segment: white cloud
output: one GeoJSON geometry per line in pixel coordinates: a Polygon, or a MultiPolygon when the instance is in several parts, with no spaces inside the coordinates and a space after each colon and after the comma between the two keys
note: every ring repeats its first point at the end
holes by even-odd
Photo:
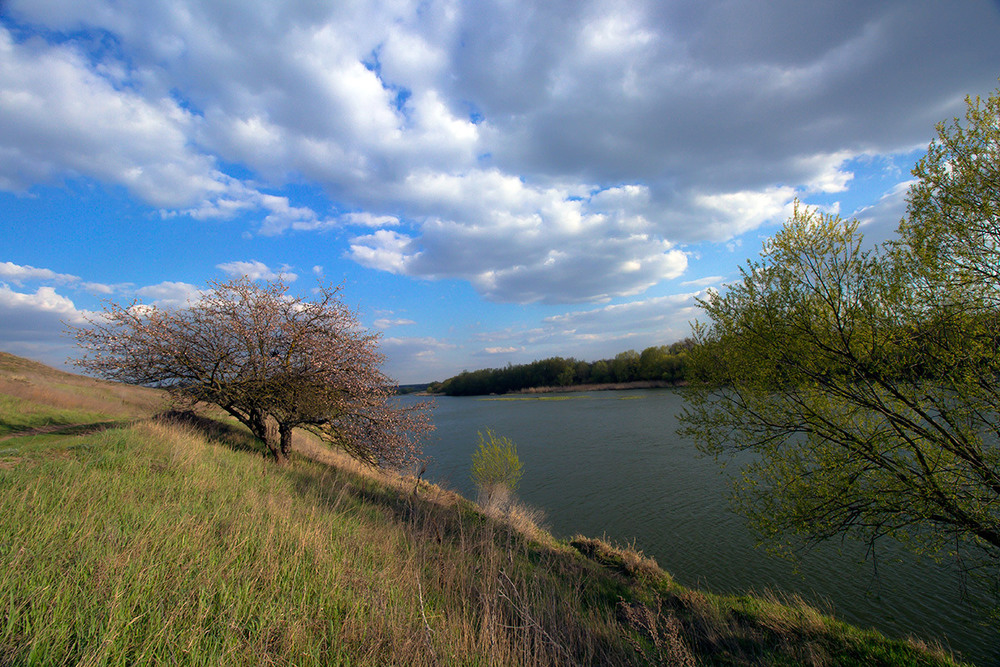
{"type": "Polygon", "coordinates": [[[330,227],[336,224],[333,220],[319,218],[313,210],[307,207],[298,207],[290,205],[288,198],[262,194],[259,199],[261,207],[268,212],[260,228],[260,233],[264,235],[276,235],[287,229],[302,230],[316,230],[330,227]]]}
{"type": "Polygon", "coordinates": [[[116,288],[114,286],[93,282],[85,282],[80,285],[80,287],[92,293],[107,295],[114,293],[116,288]]]}
{"type": "Polygon", "coordinates": [[[711,236],[721,240],[726,240],[756,228],[768,221],[786,218],[790,215],[792,209],[791,204],[797,192],[791,187],[772,187],[762,192],[756,191],[729,192],[711,195],[696,195],[694,200],[701,210],[705,218],[705,228],[711,236]]]}
{"type": "Polygon", "coordinates": [[[57,273],[49,269],[18,265],[8,261],[9,262],[0,262],[0,277],[8,280],[20,286],[24,281],[52,281],[62,283],[70,283],[78,281],[79,277],[73,275],[57,273]]]}
{"type": "Polygon", "coordinates": [[[67,358],[79,353],[74,342],[66,334],[65,327],[83,325],[91,312],[79,308],[71,298],[59,293],[56,287],[49,285],[38,286],[34,292],[16,290],[2,280],[7,280],[16,287],[23,287],[25,282],[39,282],[63,285],[77,292],[105,295],[113,293],[117,287],[100,283],[82,282],[78,276],[56,272],[50,269],[0,261],[0,348],[15,354],[32,358],[57,367],[64,367],[67,358]]]}
{"type": "MultiPolygon", "coordinates": [[[[57,293],[54,288],[46,286],[40,287],[33,294],[15,292],[7,285],[0,283],[0,305],[8,314],[20,312],[26,315],[32,313],[65,318],[72,322],[80,322],[83,314],[75,308],[72,300],[57,293]]],[[[22,319],[16,324],[18,317],[14,315],[5,319],[9,325],[30,327],[29,319],[22,319]]]]}
{"type": "Polygon", "coordinates": [[[53,287],[46,286],[40,287],[33,293],[18,292],[0,282],[0,348],[11,353],[41,360],[52,365],[59,366],[77,350],[71,340],[63,335],[65,325],[82,325],[87,313],[78,309],[70,299],[57,293],[53,287]]]}
{"type": "Polygon", "coordinates": [[[419,256],[420,252],[411,250],[413,239],[402,234],[388,230],[378,230],[374,234],[355,237],[350,240],[350,250],[348,256],[362,265],[396,274],[405,273],[407,266],[412,259],[419,256]]]}
{"type": "Polygon", "coordinates": [[[170,207],[188,204],[222,189],[212,158],[189,150],[188,139],[196,119],[169,98],[150,100],[115,86],[90,68],[85,57],[71,46],[48,46],[35,41],[17,44],[7,30],[0,26],[0,116],[5,120],[0,126],[0,146],[4,155],[0,165],[0,187],[21,192],[37,182],[51,180],[76,172],[110,183],[123,185],[154,206],[170,207]]]}
{"type": "Polygon", "coordinates": [[[426,217],[416,236],[385,230],[352,239],[350,257],[363,265],[402,274],[432,278],[457,277],[469,280],[484,296],[495,301],[530,302],[568,302],[605,301],[613,297],[637,294],[661,281],[681,276],[687,265],[686,254],[655,232],[655,225],[645,217],[650,208],[648,189],[638,185],[618,186],[588,193],[586,188],[532,186],[495,170],[474,170],[465,174],[417,174],[410,177],[406,187],[426,212],[435,211],[454,217],[426,217]]]}
{"type": "Polygon", "coordinates": [[[377,328],[385,330],[389,328],[401,326],[412,325],[416,323],[414,320],[399,318],[394,319],[390,318],[378,318],[372,324],[377,328]]]}
{"type": "Polygon", "coordinates": [[[682,287],[706,287],[720,284],[725,280],[725,276],[709,276],[698,279],[687,281],[680,283],[682,287]]]}
{"type": "Polygon", "coordinates": [[[805,192],[837,193],[847,190],[849,182],[853,179],[854,174],[842,168],[843,164],[852,157],[857,157],[846,151],[841,151],[831,154],[826,154],[800,158],[798,162],[807,173],[812,172],[812,177],[806,179],[804,186],[805,192]]]}
{"type": "Polygon", "coordinates": [[[10,33],[0,25],[0,115],[5,119],[0,129],[0,189],[24,191],[36,183],[81,175],[124,187],[149,204],[162,208],[168,217],[181,210],[196,219],[228,218],[245,211],[263,210],[266,214],[261,231],[274,234],[288,228],[316,229],[326,225],[311,209],[290,206],[286,198],[264,194],[219,171],[216,157],[194,147],[203,120],[180,105],[166,92],[160,95],[141,94],[129,79],[125,85],[104,76],[108,68],[90,64],[86,54],[72,45],[45,45],[36,40],[17,44],[10,33]]]}
{"type": "Polygon", "coordinates": [[[9,0],[4,9],[21,24],[41,27],[33,38],[20,41],[0,26],[0,188],[17,191],[79,175],[123,188],[172,217],[185,214],[197,220],[251,217],[260,236],[364,226],[373,233],[321,238],[363,266],[413,277],[466,279],[488,299],[511,302],[599,302],[636,294],[684,274],[689,259],[685,243],[722,243],[786,216],[791,198],[845,192],[854,182],[845,165],[859,156],[904,151],[925,143],[934,123],[961,110],[961,94],[986,92],[995,86],[1000,16],[989,3],[916,7],[902,0],[848,5],[791,2],[705,3],[636,1],[625,3],[458,3],[447,1],[327,4],[248,2],[9,0]],[[296,200],[288,184],[314,186],[328,197],[330,207],[296,200]],[[49,43],[53,30],[67,38],[49,43]],[[352,213],[324,216],[325,209],[352,213]]]}
{"type": "Polygon", "coordinates": [[[878,201],[871,205],[862,208],[854,212],[853,217],[857,218],[860,224],[860,229],[864,233],[866,243],[880,243],[894,237],[900,222],[906,215],[907,203],[906,198],[910,188],[916,181],[908,180],[899,183],[881,196],[878,201]]]}
{"type": "Polygon", "coordinates": [[[287,283],[294,282],[298,278],[297,274],[289,271],[289,267],[283,267],[278,270],[273,270],[262,262],[254,260],[252,261],[234,261],[217,265],[219,269],[232,276],[237,277],[245,276],[252,280],[258,280],[271,281],[279,279],[287,283]]]}
{"type": "Polygon", "coordinates": [[[397,217],[388,215],[376,215],[366,212],[354,212],[345,214],[341,218],[346,224],[377,228],[393,226],[397,226],[401,223],[397,217]]]}
{"type": "Polygon", "coordinates": [[[165,281],[158,284],[143,287],[136,290],[136,294],[142,298],[151,300],[151,305],[169,308],[184,307],[199,300],[203,293],[200,289],[193,285],[183,282],[165,281]]]}

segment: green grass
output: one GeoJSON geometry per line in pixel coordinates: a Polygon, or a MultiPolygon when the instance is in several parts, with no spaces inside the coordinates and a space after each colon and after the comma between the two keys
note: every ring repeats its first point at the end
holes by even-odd
{"type": "Polygon", "coordinates": [[[112,420],[124,420],[150,414],[156,407],[165,401],[165,394],[159,391],[103,382],[53,369],[38,363],[0,352],[0,438],[15,433],[41,428],[91,423],[112,420]]]}
{"type": "MultiPolygon", "coordinates": [[[[517,634],[530,634],[531,626],[502,638],[498,627],[521,624],[505,596],[526,596],[532,553],[523,539],[502,532],[462,502],[450,508],[418,501],[356,473],[340,472],[306,459],[279,470],[257,456],[206,440],[195,430],[174,424],[151,423],[53,442],[0,473],[0,559],[4,564],[0,597],[8,603],[0,623],[0,662],[50,664],[134,664],[153,661],[193,664],[263,664],[269,662],[305,664],[420,664],[432,646],[446,662],[476,664],[493,650],[509,664],[545,659],[554,649],[517,642],[517,634]]],[[[537,610],[552,633],[584,635],[583,627],[557,628],[558,607],[537,610]]],[[[615,639],[605,628],[605,638],[584,651],[584,659],[615,639]]]]}
{"type": "Polygon", "coordinates": [[[507,396],[484,398],[476,399],[482,401],[555,401],[578,400],[590,397],[584,396],[566,396],[562,395],[556,396],[525,395],[521,396],[507,396]]]}
{"type": "Polygon", "coordinates": [[[105,419],[108,415],[104,412],[75,409],[62,409],[39,405],[31,401],[8,395],[0,395],[0,437],[14,433],[48,426],[67,425],[90,423],[105,419]]]}
{"type": "Polygon", "coordinates": [[[761,597],[720,597],[680,587],[652,561],[633,550],[582,537],[562,543],[538,527],[521,506],[487,514],[457,494],[392,473],[367,470],[303,437],[296,440],[296,454],[288,466],[273,466],[245,430],[205,418],[185,422],[163,418],[88,433],[16,437],[0,442],[0,665],[266,664],[327,665],[428,665],[701,664],[954,665],[948,655],[913,642],[893,640],[831,620],[798,601],[787,604],[761,597]]]}
{"type": "MultiPolygon", "coordinates": [[[[607,398],[600,398],[589,395],[545,395],[530,394],[526,395],[500,396],[475,399],[481,401],[556,401],[579,400],[610,400],[607,398]]],[[[640,400],[646,397],[638,394],[634,396],[617,396],[612,400],[640,400]]]]}

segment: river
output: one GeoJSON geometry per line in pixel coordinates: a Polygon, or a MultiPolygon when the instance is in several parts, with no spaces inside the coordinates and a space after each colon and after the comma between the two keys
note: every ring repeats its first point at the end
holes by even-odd
{"type": "Polygon", "coordinates": [[[489,429],[514,441],[525,470],[517,495],[524,502],[545,512],[545,524],[558,538],[581,534],[633,546],[653,558],[681,584],[721,593],[772,592],[800,596],[823,611],[859,626],[876,628],[891,636],[936,639],[980,665],[1000,666],[1000,630],[982,623],[982,611],[969,603],[956,567],[939,565],[885,545],[872,558],[863,545],[839,541],[814,548],[793,563],[756,546],[754,535],[730,508],[727,477],[715,460],[700,456],[693,444],[677,435],[677,417],[683,406],[682,390],[639,390],[524,396],[436,398],[433,419],[436,429],[423,448],[430,461],[425,478],[474,499],[476,490],[468,474],[479,431],[489,429]]]}

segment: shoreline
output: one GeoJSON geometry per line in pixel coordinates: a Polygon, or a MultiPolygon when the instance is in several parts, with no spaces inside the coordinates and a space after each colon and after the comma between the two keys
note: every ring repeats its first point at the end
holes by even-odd
{"type": "MultiPolygon", "coordinates": [[[[472,394],[468,396],[487,396],[562,393],[570,393],[600,391],[646,389],[679,388],[687,386],[687,382],[682,380],[678,382],[662,381],[639,381],[616,383],[599,383],[563,386],[545,386],[524,388],[516,391],[507,392],[503,394],[472,394]]],[[[411,394],[417,396],[437,397],[450,395],[443,393],[432,393],[424,391],[411,394]]]]}
{"type": "Polygon", "coordinates": [[[635,381],[619,383],[600,383],[564,386],[532,387],[508,393],[516,394],[559,393],[565,393],[595,391],[628,390],[639,389],[674,388],[686,386],[686,381],[675,382],[663,381],[635,381]]]}

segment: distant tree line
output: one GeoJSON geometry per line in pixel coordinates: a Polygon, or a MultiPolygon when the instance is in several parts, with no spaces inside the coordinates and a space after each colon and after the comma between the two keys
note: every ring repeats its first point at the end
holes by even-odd
{"type": "Polygon", "coordinates": [[[622,383],[641,381],[659,381],[675,383],[685,380],[688,355],[695,341],[688,338],[667,346],[651,346],[640,352],[633,350],[624,351],[612,358],[589,362],[571,358],[555,357],[517,365],[509,364],[505,367],[463,372],[442,382],[430,383],[429,392],[455,396],[502,394],[538,387],[564,387],[591,384],[622,383]]]}

